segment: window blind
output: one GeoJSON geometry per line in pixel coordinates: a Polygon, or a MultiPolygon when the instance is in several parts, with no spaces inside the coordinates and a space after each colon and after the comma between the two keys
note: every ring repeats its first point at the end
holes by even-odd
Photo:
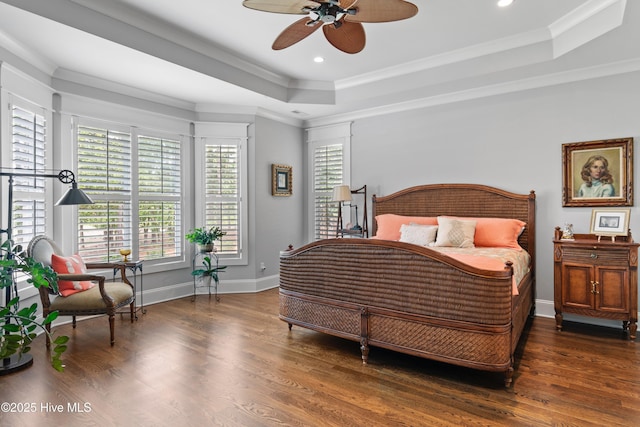
{"type": "MultiPolygon", "coordinates": [[[[23,108],[13,105],[11,109],[12,143],[12,169],[26,169],[30,171],[40,171],[45,174],[46,120],[43,116],[23,108]]],[[[12,238],[16,244],[21,244],[24,248],[34,236],[45,233],[45,185],[44,178],[32,177],[14,177],[14,197],[12,209],[12,238]]]]}
{"type": "Polygon", "coordinates": [[[319,239],[335,237],[335,231],[337,226],[338,204],[332,201],[332,193],[334,187],[343,183],[343,144],[330,144],[315,147],[313,155],[313,180],[314,202],[314,229],[315,239],[319,239]]]}
{"type": "Polygon", "coordinates": [[[241,204],[240,173],[240,144],[206,144],[205,149],[205,219],[206,227],[219,226],[226,234],[217,245],[219,255],[235,255],[240,253],[240,214],[241,204]]]}
{"type": "Polygon", "coordinates": [[[132,186],[131,133],[86,126],[79,126],[77,134],[78,168],[78,184],[91,196],[95,203],[91,205],[79,205],[78,214],[78,251],[86,261],[106,261],[120,259],[119,249],[132,247],[132,186]]]}
{"type": "Polygon", "coordinates": [[[179,141],[159,138],[150,136],[138,136],[138,181],[139,203],[138,211],[139,225],[139,257],[143,259],[155,259],[174,256],[181,254],[182,227],[181,214],[181,149],[179,141]]]}

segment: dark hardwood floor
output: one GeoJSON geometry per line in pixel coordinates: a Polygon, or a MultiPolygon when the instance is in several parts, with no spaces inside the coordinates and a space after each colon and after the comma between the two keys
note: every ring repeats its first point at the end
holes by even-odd
{"type": "Polygon", "coordinates": [[[60,374],[47,365],[43,336],[37,338],[33,345],[34,367],[0,378],[0,402],[13,402],[15,407],[36,409],[30,413],[0,412],[0,426],[39,426],[54,424],[68,426],[381,426],[640,426],[640,343],[624,340],[619,330],[566,322],[564,332],[556,333],[553,319],[534,318],[519,348],[513,387],[504,389],[502,374],[479,372],[373,348],[368,366],[361,365],[359,344],[296,327],[289,333],[286,324],[277,318],[278,298],[277,289],[256,294],[223,295],[219,303],[205,295],[154,305],[132,325],[126,317],[116,319],[116,346],[109,347],[107,318],[103,317],[79,322],[76,331],[66,324],[55,329],[71,337],[65,359],[66,371],[60,374]]]}

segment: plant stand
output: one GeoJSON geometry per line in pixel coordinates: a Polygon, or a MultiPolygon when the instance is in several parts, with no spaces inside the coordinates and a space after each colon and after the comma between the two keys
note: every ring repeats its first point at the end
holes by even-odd
{"type": "MultiPolygon", "coordinates": [[[[197,294],[197,289],[202,288],[207,288],[210,299],[212,294],[211,290],[214,289],[214,297],[217,303],[221,300],[218,295],[218,282],[214,280],[211,276],[193,276],[193,290],[192,303],[195,299],[197,294]]],[[[201,264],[205,256],[209,256],[212,264],[217,268],[219,267],[219,260],[215,251],[198,251],[196,250],[192,258],[192,271],[196,269],[196,266],[201,264]]]]}

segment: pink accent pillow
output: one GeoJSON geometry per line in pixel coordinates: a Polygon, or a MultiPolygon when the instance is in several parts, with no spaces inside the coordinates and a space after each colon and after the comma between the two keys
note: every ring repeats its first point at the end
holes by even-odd
{"type": "Polygon", "coordinates": [[[377,229],[375,238],[387,240],[393,240],[398,241],[401,237],[401,226],[404,224],[432,225],[438,225],[437,218],[433,217],[401,216],[403,215],[390,214],[376,215],[377,229]]]}
{"type": "MultiPolygon", "coordinates": [[[[67,257],[54,254],[52,254],[51,265],[54,271],[59,274],[84,274],[87,272],[85,263],[79,254],[67,257]]],[[[75,293],[87,290],[95,286],[94,282],[88,281],[72,281],[58,280],[59,294],[65,297],[75,293]]]]}
{"type": "Polygon", "coordinates": [[[522,249],[518,242],[518,238],[524,229],[526,223],[517,219],[497,218],[475,218],[461,217],[458,219],[471,220],[476,221],[476,227],[474,239],[474,243],[476,247],[501,247],[517,249],[522,249]]]}

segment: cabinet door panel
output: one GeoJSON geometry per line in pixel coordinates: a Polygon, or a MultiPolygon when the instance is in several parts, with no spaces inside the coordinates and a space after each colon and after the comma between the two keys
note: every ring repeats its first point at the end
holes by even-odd
{"type": "Polygon", "coordinates": [[[611,267],[596,267],[596,275],[598,284],[596,298],[596,309],[603,311],[621,313],[625,313],[629,311],[628,302],[628,274],[627,269],[611,267]]]}
{"type": "Polygon", "coordinates": [[[593,267],[589,266],[581,265],[563,264],[563,305],[567,307],[582,308],[589,309],[593,307],[593,297],[591,284],[593,271],[593,267]]]}

